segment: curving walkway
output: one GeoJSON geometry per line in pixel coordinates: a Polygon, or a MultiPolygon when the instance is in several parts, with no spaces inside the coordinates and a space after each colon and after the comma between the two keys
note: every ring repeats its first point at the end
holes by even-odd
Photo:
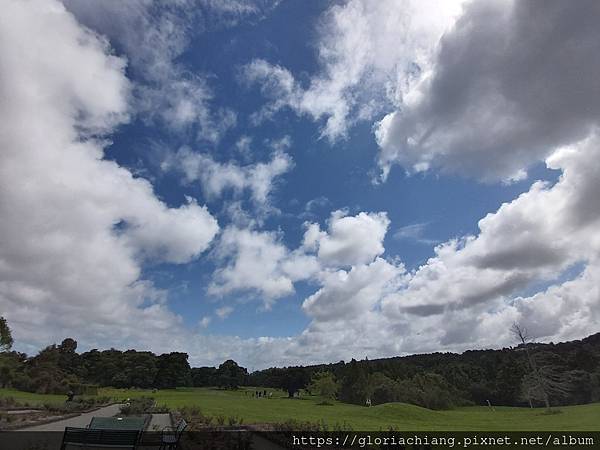
{"type": "Polygon", "coordinates": [[[65,427],[79,427],[83,428],[87,426],[93,417],[111,417],[119,413],[121,405],[117,404],[110,405],[91,412],[85,413],[75,417],[45,424],[28,427],[19,429],[18,431],[58,431],[63,432],[65,427]]]}

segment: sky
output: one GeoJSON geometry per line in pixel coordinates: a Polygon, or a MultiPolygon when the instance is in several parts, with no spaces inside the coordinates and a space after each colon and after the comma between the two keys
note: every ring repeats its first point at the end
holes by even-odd
{"type": "Polygon", "coordinates": [[[217,365],[230,357],[251,370],[268,367],[515,345],[510,326],[519,322],[534,339],[546,342],[578,339],[600,331],[600,76],[600,4],[594,1],[490,1],[376,0],[320,1],[106,0],[6,0],[0,20],[0,314],[8,319],[17,350],[33,354],[47,345],[72,336],[81,350],[111,348],[187,352],[192,366],[217,365]]]}

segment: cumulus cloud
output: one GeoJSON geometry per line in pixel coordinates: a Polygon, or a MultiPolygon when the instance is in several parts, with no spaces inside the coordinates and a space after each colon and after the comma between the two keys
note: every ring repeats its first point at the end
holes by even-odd
{"type": "Polygon", "coordinates": [[[262,92],[271,101],[254,115],[257,122],[270,118],[278,111],[287,106],[299,114],[306,115],[317,121],[324,120],[321,135],[332,141],[345,136],[349,127],[355,122],[368,119],[399,102],[404,88],[426,64],[440,36],[453,22],[460,11],[460,1],[433,2],[429,1],[382,1],[353,0],[330,7],[321,19],[317,30],[318,38],[317,46],[319,69],[305,88],[287,68],[259,59],[254,60],[245,67],[241,78],[248,84],[260,83],[262,92]]]}
{"type": "Polygon", "coordinates": [[[321,231],[318,224],[307,223],[302,245],[292,251],[282,243],[280,234],[235,226],[229,226],[223,232],[214,253],[218,260],[226,265],[216,270],[213,281],[208,290],[211,295],[222,295],[237,291],[249,291],[260,295],[267,307],[277,299],[294,293],[294,283],[303,280],[323,281],[332,277],[329,271],[369,263],[384,252],[383,241],[390,221],[384,213],[360,213],[355,216],[347,216],[341,211],[335,211],[330,217],[328,231],[321,231]]]}
{"type": "MultiPolygon", "coordinates": [[[[480,234],[443,244],[436,248],[436,255],[414,273],[406,287],[383,301],[383,309],[389,317],[461,315],[461,322],[475,323],[484,314],[489,319],[509,317],[534,324],[531,328],[538,336],[556,340],[571,338],[576,328],[594,331],[599,324],[594,314],[582,315],[578,312],[596,308],[598,297],[591,290],[589,295],[576,286],[589,286],[589,281],[598,273],[599,238],[596,231],[600,215],[590,194],[600,188],[600,178],[596,170],[589,170],[590,163],[600,155],[600,140],[594,135],[574,145],[557,150],[548,160],[549,167],[562,170],[563,174],[554,186],[536,181],[531,189],[514,200],[501,206],[497,212],[488,215],[479,222],[480,234]],[[584,263],[585,271],[574,280],[556,284],[555,280],[571,266],[584,263]],[[522,298],[518,295],[531,284],[544,280],[551,287],[528,298],[522,298]]],[[[462,332],[447,333],[444,339],[445,344],[471,342],[474,327],[466,326],[462,332]]],[[[507,338],[506,328],[495,331],[507,338]]]]}
{"type": "Polygon", "coordinates": [[[33,0],[28,2],[8,1],[0,21],[0,51],[4,58],[0,71],[0,117],[0,214],[3,218],[0,227],[0,310],[12,323],[18,340],[45,345],[49,339],[60,339],[65,328],[88,343],[149,342],[180,322],[180,318],[167,309],[164,293],[141,278],[142,261],[189,262],[206,249],[218,231],[217,221],[192,199],[179,208],[171,208],[155,196],[151,184],[103,157],[104,137],[127,119],[130,84],[125,76],[125,60],[114,56],[106,40],[80,25],[60,2],[33,0]]]}
{"type": "Polygon", "coordinates": [[[347,216],[345,212],[339,210],[333,212],[328,222],[328,231],[321,231],[318,224],[306,224],[307,228],[305,234],[303,244],[306,248],[317,249],[317,253],[320,260],[327,265],[340,266],[349,266],[371,262],[377,256],[383,254],[384,250],[383,241],[390,222],[386,213],[368,213],[362,212],[354,216],[347,216]]]}
{"type": "Polygon", "coordinates": [[[209,287],[208,292],[214,295],[221,295],[236,291],[252,291],[260,295],[266,307],[270,306],[275,299],[292,294],[294,290],[293,281],[308,278],[314,274],[318,266],[314,258],[297,253],[291,252],[280,242],[280,238],[277,233],[238,228],[233,226],[225,229],[222,234],[216,252],[216,258],[227,262],[225,267],[220,268],[215,272],[212,283],[209,287]]]}
{"type": "Polygon", "coordinates": [[[250,191],[252,200],[259,205],[267,206],[272,191],[277,177],[279,177],[292,169],[294,164],[292,158],[285,152],[277,150],[271,155],[271,161],[264,163],[258,163],[242,166],[235,162],[222,163],[215,161],[213,157],[207,154],[194,152],[187,147],[183,147],[173,154],[169,155],[162,165],[163,170],[175,169],[183,173],[185,182],[189,183],[200,181],[205,196],[209,199],[219,198],[226,190],[232,190],[238,195],[246,190],[250,191]]]}
{"type": "Polygon", "coordinates": [[[376,307],[378,302],[385,296],[386,291],[394,287],[392,282],[397,280],[404,270],[402,266],[397,266],[378,257],[374,262],[367,264],[352,267],[349,271],[341,270],[328,273],[322,277],[322,286],[317,292],[306,299],[303,304],[303,308],[311,317],[320,322],[325,322],[333,320],[360,320],[361,316],[370,312],[376,307]]]}
{"type": "Polygon", "coordinates": [[[469,3],[452,30],[444,35],[433,63],[408,93],[401,107],[381,120],[375,130],[380,149],[378,159],[385,178],[392,164],[399,164],[411,171],[420,171],[432,168],[487,180],[523,179],[528,167],[548,156],[555,148],[584,138],[596,123],[600,110],[600,63],[595,56],[600,50],[600,32],[596,24],[600,18],[600,8],[595,1],[568,3],[557,1],[546,2],[491,1],[469,3]]]}

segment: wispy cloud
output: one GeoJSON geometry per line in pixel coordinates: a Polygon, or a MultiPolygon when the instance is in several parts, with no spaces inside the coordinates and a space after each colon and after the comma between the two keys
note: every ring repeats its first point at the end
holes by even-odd
{"type": "Polygon", "coordinates": [[[215,310],[215,314],[221,319],[224,319],[228,317],[234,310],[234,308],[229,306],[225,306],[215,310]]]}
{"type": "Polygon", "coordinates": [[[429,238],[425,237],[425,231],[429,223],[425,222],[421,223],[417,223],[404,226],[398,229],[393,235],[394,238],[398,240],[409,240],[414,241],[421,244],[428,245],[434,245],[440,242],[439,240],[429,238]]]}

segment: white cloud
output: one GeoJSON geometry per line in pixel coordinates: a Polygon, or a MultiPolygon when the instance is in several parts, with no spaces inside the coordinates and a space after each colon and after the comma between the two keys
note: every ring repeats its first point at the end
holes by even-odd
{"type": "Polygon", "coordinates": [[[318,216],[317,212],[322,211],[331,204],[330,200],[324,196],[320,196],[310,200],[305,204],[302,212],[299,216],[300,218],[309,219],[316,219],[318,216]]]}
{"type": "Polygon", "coordinates": [[[320,231],[319,225],[313,224],[307,224],[303,245],[307,248],[318,248],[318,258],[327,265],[340,266],[348,266],[369,263],[377,256],[383,254],[384,250],[383,241],[390,222],[386,213],[368,213],[362,212],[354,216],[348,216],[342,211],[338,210],[332,213],[328,223],[328,228],[327,232],[320,231]]]}
{"type": "Polygon", "coordinates": [[[250,159],[251,151],[252,138],[247,135],[243,135],[237,140],[235,145],[236,149],[241,156],[246,160],[250,159]]]}
{"type": "Polygon", "coordinates": [[[259,294],[268,308],[275,299],[294,293],[293,282],[302,279],[312,276],[317,267],[314,258],[291,252],[281,243],[278,234],[271,232],[264,232],[247,229],[241,229],[232,226],[225,229],[222,234],[216,252],[216,256],[223,261],[227,261],[227,265],[217,270],[213,277],[213,281],[209,287],[208,292],[214,295],[222,295],[237,291],[253,291],[259,294]]]}
{"type": "Polygon", "coordinates": [[[276,179],[293,168],[293,160],[286,152],[275,150],[271,156],[271,160],[265,163],[258,163],[241,166],[235,162],[220,163],[216,161],[208,154],[194,152],[187,147],[182,147],[176,153],[169,155],[162,165],[163,170],[171,170],[175,169],[184,173],[186,183],[200,181],[205,196],[209,199],[219,198],[227,190],[232,190],[239,195],[245,190],[249,190],[253,201],[259,205],[268,206],[269,201],[276,179]]]}
{"type": "Polygon", "coordinates": [[[527,168],[548,156],[555,148],[584,138],[597,121],[600,110],[600,81],[597,74],[600,69],[597,55],[600,32],[596,26],[600,13],[595,2],[566,3],[558,1],[539,3],[511,1],[470,2],[453,29],[444,35],[432,65],[405,95],[405,100],[396,111],[390,113],[377,125],[376,136],[381,149],[378,158],[385,179],[392,164],[399,164],[410,171],[422,171],[431,168],[487,180],[516,180],[525,178],[527,168]]]}
{"type": "Polygon", "coordinates": [[[413,79],[420,66],[425,66],[440,36],[452,24],[459,13],[461,2],[403,1],[394,0],[373,2],[364,0],[354,0],[332,6],[321,19],[318,29],[318,55],[320,71],[311,78],[308,86],[304,88],[287,69],[260,59],[252,61],[244,70],[243,77],[247,83],[260,83],[262,92],[270,101],[254,118],[259,121],[270,117],[284,107],[288,107],[315,120],[326,120],[320,133],[331,141],[345,136],[349,127],[358,120],[366,120],[401,100],[402,88],[413,79]]]}
{"type": "Polygon", "coordinates": [[[393,238],[400,240],[408,240],[416,242],[423,244],[428,245],[439,243],[439,241],[432,239],[424,237],[425,231],[429,224],[430,223],[415,223],[413,224],[407,225],[400,228],[393,234],[393,238]]]}
{"type": "MultiPolygon", "coordinates": [[[[564,170],[560,180],[553,186],[538,182],[533,184],[530,190],[479,221],[479,235],[443,244],[436,249],[436,255],[416,271],[405,289],[383,301],[384,309],[388,317],[419,316],[443,316],[461,314],[461,321],[472,323],[462,331],[472,333],[476,317],[486,314],[488,318],[511,316],[524,322],[545,322],[547,327],[538,325],[536,333],[541,337],[557,340],[573,337],[573,329],[592,330],[600,326],[595,315],[588,315],[585,321],[579,312],[593,307],[599,301],[595,294],[588,295],[571,287],[585,285],[597,272],[600,239],[596,231],[600,220],[599,208],[594,208],[596,201],[591,193],[600,189],[600,178],[595,170],[590,170],[590,161],[595,161],[600,154],[599,138],[593,136],[573,146],[558,150],[548,161],[548,166],[564,170]],[[567,268],[577,263],[584,263],[586,268],[576,281],[568,282],[541,292],[528,299],[519,298],[518,294],[534,282],[545,281],[551,285],[567,268]],[[560,296],[553,307],[551,299],[560,296]],[[569,323],[576,315],[577,321],[569,323]],[[557,294],[567,291],[569,295],[557,294]]],[[[473,335],[446,332],[445,344],[472,342],[473,335]]],[[[507,330],[495,329],[487,333],[498,333],[508,339],[507,330]]]]}
{"type": "Polygon", "coordinates": [[[317,292],[306,299],[303,304],[303,309],[315,320],[321,322],[348,320],[361,320],[362,315],[372,312],[387,291],[393,288],[399,277],[405,272],[403,266],[396,266],[378,257],[373,263],[353,267],[348,271],[341,270],[328,273],[322,275],[322,286],[317,292]]]}
{"type": "Polygon", "coordinates": [[[150,0],[106,0],[99,2],[91,2],[83,0],[62,0],[68,9],[85,25],[105,35],[123,51],[131,62],[130,69],[139,82],[134,86],[135,108],[144,118],[152,120],[158,119],[179,135],[190,128],[200,139],[215,143],[237,122],[237,114],[229,108],[213,105],[214,94],[210,84],[210,74],[193,73],[177,59],[188,47],[194,36],[208,29],[231,26],[242,20],[261,18],[275,6],[277,2],[248,1],[220,2],[205,0],[156,1],[150,0]]]}
{"type": "Polygon", "coordinates": [[[199,326],[203,328],[207,328],[210,324],[212,320],[210,316],[205,316],[201,318],[199,322],[199,326]]]}
{"type": "Polygon", "coordinates": [[[125,61],[113,55],[106,41],[80,25],[61,3],[49,0],[7,1],[0,19],[0,52],[3,56],[0,77],[0,117],[0,215],[3,219],[0,225],[0,311],[9,319],[19,341],[46,345],[49,339],[61,339],[66,330],[87,344],[117,345],[121,342],[149,344],[159,339],[181,320],[165,306],[165,293],[154,288],[150,282],[140,279],[143,260],[175,262],[189,262],[205,250],[217,232],[219,227],[208,211],[191,200],[180,208],[170,208],[156,197],[149,183],[111,161],[103,160],[103,137],[127,119],[130,85],[124,74],[125,61]]]}
{"type": "Polygon", "coordinates": [[[229,306],[224,306],[215,310],[215,313],[220,319],[224,319],[228,317],[234,310],[234,308],[229,306]]]}
{"type": "Polygon", "coordinates": [[[355,216],[346,216],[340,211],[335,211],[330,217],[328,232],[320,231],[318,224],[307,224],[302,245],[294,251],[287,248],[281,241],[281,237],[278,233],[230,226],[225,229],[215,250],[215,256],[226,265],[216,270],[208,292],[214,295],[222,295],[237,291],[248,291],[259,294],[267,308],[277,299],[294,293],[294,283],[301,280],[317,280],[321,283],[331,278],[330,270],[362,264],[368,264],[384,252],[383,241],[389,222],[385,213],[360,213],[355,216]]]}

